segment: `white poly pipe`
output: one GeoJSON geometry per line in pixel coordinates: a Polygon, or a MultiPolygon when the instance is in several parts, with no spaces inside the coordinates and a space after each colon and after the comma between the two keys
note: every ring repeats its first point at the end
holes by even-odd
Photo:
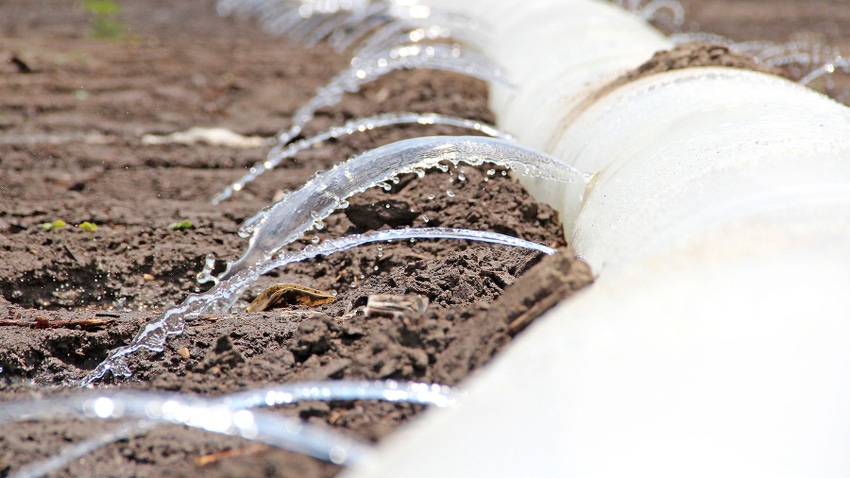
{"type": "Polygon", "coordinates": [[[541,317],[479,374],[463,385],[468,394],[455,409],[432,411],[384,444],[376,462],[348,476],[490,476],[850,476],[850,109],[786,80],[753,72],[721,68],[686,69],[646,77],[595,97],[608,82],[670,44],[643,22],[604,3],[589,0],[503,1],[496,5],[482,0],[466,4],[468,12],[493,27],[498,43],[490,53],[520,85],[515,95],[494,89],[491,103],[501,126],[529,146],[541,148],[597,176],[580,211],[565,204],[563,192],[546,183],[525,179],[535,194],[576,220],[567,226],[572,244],[599,275],[596,283],[541,317]]]}

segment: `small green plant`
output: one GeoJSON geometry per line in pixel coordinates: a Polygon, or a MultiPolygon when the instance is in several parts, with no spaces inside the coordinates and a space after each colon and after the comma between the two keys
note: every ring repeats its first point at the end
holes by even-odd
{"type": "Polygon", "coordinates": [[[98,227],[97,226],[96,224],[88,222],[89,221],[85,221],[77,226],[80,229],[87,231],[96,231],[98,227]]]}
{"type": "Polygon", "coordinates": [[[188,229],[192,227],[192,223],[188,220],[182,220],[184,221],[176,222],[172,223],[168,225],[168,229],[176,231],[177,230],[181,230],[188,229]]]}
{"type": "Polygon", "coordinates": [[[61,220],[54,220],[54,221],[41,224],[42,229],[46,231],[52,231],[63,227],[67,225],[66,224],[65,222],[61,220]]]}
{"type": "Polygon", "coordinates": [[[117,16],[121,11],[121,6],[111,0],[86,0],[84,3],[85,10],[96,15],[113,16],[117,16]]]}
{"type": "Polygon", "coordinates": [[[127,25],[119,20],[117,18],[121,11],[121,6],[112,0],[85,0],[83,7],[86,11],[94,15],[89,25],[89,36],[93,38],[112,39],[119,40],[123,39],[128,29],[127,25]]]}

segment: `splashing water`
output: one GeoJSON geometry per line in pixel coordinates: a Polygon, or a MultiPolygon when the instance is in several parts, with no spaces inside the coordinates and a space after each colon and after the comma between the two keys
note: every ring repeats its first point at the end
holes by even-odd
{"type": "Polygon", "coordinates": [[[339,13],[327,15],[323,21],[312,24],[307,20],[296,25],[288,34],[290,38],[303,44],[308,47],[313,47],[318,43],[339,32],[347,24],[352,21],[369,21],[377,15],[381,16],[381,10],[375,11],[375,4],[363,9],[357,10],[345,15],[339,13]]]}
{"type": "Polygon", "coordinates": [[[400,22],[388,24],[375,32],[360,44],[355,53],[351,63],[356,64],[363,58],[371,58],[380,52],[385,51],[395,45],[410,43],[431,42],[451,39],[465,45],[480,49],[490,43],[490,39],[483,32],[476,29],[454,28],[439,24],[433,24],[425,22],[418,22],[413,26],[400,22]]]}
{"type": "Polygon", "coordinates": [[[277,132],[276,137],[280,145],[285,145],[301,133],[303,128],[315,115],[320,108],[334,105],[339,102],[344,94],[357,92],[361,86],[395,70],[422,68],[450,71],[488,81],[511,85],[506,75],[488,59],[482,55],[455,45],[436,44],[432,45],[403,44],[361,61],[340,73],[325,86],[318,89],[315,96],[294,114],[290,128],[277,132]]]}
{"type": "Polygon", "coordinates": [[[386,2],[373,2],[364,8],[352,11],[346,15],[334,15],[320,28],[314,28],[304,42],[306,45],[310,46],[326,38],[330,40],[348,38],[353,32],[359,37],[362,31],[367,31],[393,21],[389,7],[386,2]]]}
{"type": "Polygon", "coordinates": [[[469,44],[479,45],[483,44],[474,33],[480,26],[480,21],[465,15],[411,2],[385,1],[372,2],[363,0],[282,2],[266,0],[219,0],[217,10],[220,15],[229,15],[236,12],[242,15],[252,15],[258,19],[265,30],[274,35],[285,35],[310,47],[326,39],[335,50],[341,52],[349,48],[375,29],[384,42],[371,41],[373,49],[378,42],[386,49],[401,43],[451,37],[469,44]],[[408,36],[409,40],[386,42],[390,38],[403,39],[402,31],[421,30],[408,36]]]}
{"type": "Polygon", "coordinates": [[[680,31],[684,21],[684,9],[678,1],[674,0],[612,0],[613,3],[634,14],[647,22],[656,21],[662,22],[669,26],[673,31],[680,31]]]}
{"type": "Polygon", "coordinates": [[[345,10],[334,12],[326,12],[312,13],[306,18],[299,19],[295,16],[296,22],[291,28],[284,32],[289,38],[297,42],[303,43],[307,46],[313,46],[335,30],[339,28],[341,24],[354,18],[358,18],[361,22],[370,16],[368,12],[374,9],[375,4],[370,4],[363,9],[351,10],[345,10]]]}
{"type": "MultiPolygon", "coordinates": [[[[416,382],[353,380],[329,380],[323,381],[277,384],[234,392],[212,398],[174,392],[144,391],[84,390],[74,394],[53,398],[0,403],[0,426],[17,421],[83,416],[93,418],[122,418],[122,414],[130,408],[125,403],[142,401],[161,402],[175,401],[187,405],[197,401],[201,404],[222,406],[232,410],[237,410],[297,403],[303,401],[341,401],[374,400],[446,407],[455,405],[461,393],[449,386],[416,382]],[[99,403],[106,398],[110,403],[99,403]]],[[[148,409],[147,419],[159,419],[161,415],[148,409]]]]}
{"type": "Polygon", "coordinates": [[[251,0],[219,0],[217,7],[218,14],[224,16],[236,13],[242,16],[252,16],[257,19],[266,31],[273,35],[292,34],[293,30],[301,24],[299,36],[303,37],[312,34],[315,29],[320,28],[324,31],[329,32],[342,27],[346,21],[353,19],[363,20],[388,8],[381,2],[376,3],[369,0],[331,1],[315,0],[309,1],[251,0]]]}
{"type": "Polygon", "coordinates": [[[470,45],[480,47],[488,44],[479,20],[465,15],[418,5],[419,6],[390,7],[388,14],[393,20],[368,24],[356,24],[349,30],[340,29],[331,35],[328,42],[335,51],[340,52],[347,50],[370,32],[374,32],[367,39],[360,43],[356,56],[365,57],[365,51],[378,52],[380,44],[385,49],[401,43],[452,38],[470,45]],[[402,40],[394,43],[388,39],[392,37],[402,40]],[[405,39],[403,32],[408,32],[405,39]]]}
{"type": "Polygon", "coordinates": [[[445,407],[455,404],[460,394],[450,387],[434,384],[387,381],[326,381],[275,385],[232,393],[214,398],[167,392],[83,392],[64,397],[0,404],[0,425],[15,421],[74,416],[105,419],[134,418],[138,420],[67,448],[57,455],[21,468],[12,476],[21,477],[36,477],[60,468],[96,449],[163,423],[177,423],[218,433],[237,435],[339,464],[355,463],[369,452],[368,447],[334,433],[304,425],[297,420],[249,410],[255,408],[295,403],[307,400],[332,401],[375,400],[445,407]],[[257,422],[272,419],[270,424],[257,422]]]}
{"type": "Polygon", "coordinates": [[[157,425],[157,423],[149,420],[137,420],[120,426],[111,430],[69,446],[62,448],[59,453],[46,459],[30,463],[21,467],[10,474],[8,478],[38,478],[63,468],[73,462],[98,449],[121,440],[136,436],[157,425]]]}
{"type": "Polygon", "coordinates": [[[82,381],[81,385],[85,386],[101,378],[109,372],[116,376],[128,377],[132,375],[124,357],[143,349],[161,353],[168,336],[181,334],[188,319],[195,318],[206,312],[215,311],[225,312],[230,309],[250,285],[260,278],[265,273],[288,264],[343,251],[363,244],[393,240],[426,239],[448,239],[471,240],[531,249],[548,254],[556,252],[552,248],[521,239],[492,232],[445,228],[408,228],[410,229],[376,231],[368,233],[351,235],[329,240],[319,244],[311,244],[296,252],[282,252],[230,275],[205,293],[189,295],[182,303],[166,311],[160,318],[145,325],[128,345],[115,350],[82,381]]]}
{"type": "Polygon", "coordinates": [[[302,425],[299,419],[284,417],[269,412],[240,409],[231,409],[213,400],[208,401],[201,399],[180,400],[174,397],[161,401],[141,396],[134,396],[129,394],[119,395],[117,400],[104,396],[86,402],[84,413],[90,418],[131,418],[179,424],[222,434],[240,436],[246,439],[305,454],[341,465],[357,463],[371,453],[371,447],[339,434],[329,432],[313,427],[307,428],[302,425]]]}
{"type": "MultiPolygon", "coordinates": [[[[840,69],[850,75],[850,59],[844,57],[837,47],[820,45],[817,41],[797,40],[781,44],[768,41],[756,41],[736,42],[720,35],[702,32],[675,33],[669,37],[675,45],[695,41],[715,43],[727,46],[734,51],[750,55],[759,63],[776,68],[792,68],[799,84],[808,86],[821,77],[827,76],[826,89],[833,87],[830,76],[840,69]]],[[[666,21],[671,24],[673,30],[680,32],[684,19],[684,8],[675,0],[610,0],[615,4],[633,13],[647,21],[656,20],[666,21]],[[666,13],[667,18],[660,16],[666,13]]]]}
{"type": "MultiPolygon", "coordinates": [[[[317,175],[302,187],[268,209],[267,213],[254,224],[254,231],[247,250],[240,259],[229,264],[221,279],[225,279],[270,257],[282,247],[296,240],[313,227],[321,225],[322,220],[346,203],[348,198],[371,187],[380,186],[390,190],[390,183],[401,174],[412,173],[423,174],[426,169],[448,167],[440,161],[457,164],[464,163],[475,166],[488,162],[513,170],[525,175],[565,182],[578,182],[586,186],[593,176],[582,172],[553,157],[527,147],[500,139],[468,136],[445,136],[441,137],[426,137],[400,141],[366,152],[317,175]]],[[[583,200],[584,188],[582,194],[575,198],[577,205],[583,200]]]]}
{"type": "Polygon", "coordinates": [[[850,61],[842,56],[841,52],[836,48],[806,41],[795,41],[782,44],[777,44],[770,42],[757,42],[733,43],[730,47],[751,54],[758,61],[767,65],[780,68],[790,66],[803,70],[801,77],[798,82],[803,85],[809,85],[815,80],[825,75],[829,75],[840,69],[850,74],[850,61]]]}
{"type": "Polygon", "coordinates": [[[265,161],[258,162],[251,167],[248,173],[222,191],[211,200],[214,205],[228,198],[234,193],[242,190],[249,183],[265,172],[276,167],[285,159],[293,157],[299,152],[312,147],[329,139],[336,139],[344,136],[392,125],[404,124],[445,125],[461,127],[482,132],[488,136],[501,138],[507,140],[513,140],[510,135],[500,131],[490,124],[462,118],[432,113],[414,113],[403,112],[383,114],[352,120],[339,127],[334,127],[325,132],[312,137],[300,140],[285,146],[280,144],[276,146],[269,152],[265,161]]]}

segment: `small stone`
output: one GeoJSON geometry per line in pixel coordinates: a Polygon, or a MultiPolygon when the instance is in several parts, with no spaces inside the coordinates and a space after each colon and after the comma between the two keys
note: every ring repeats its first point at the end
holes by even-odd
{"type": "Polygon", "coordinates": [[[185,360],[188,360],[190,357],[190,353],[188,348],[186,347],[182,347],[184,348],[177,349],[176,352],[179,355],[185,360]]]}

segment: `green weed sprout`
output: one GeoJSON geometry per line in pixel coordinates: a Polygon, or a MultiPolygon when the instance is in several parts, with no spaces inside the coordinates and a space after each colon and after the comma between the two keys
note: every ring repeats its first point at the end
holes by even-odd
{"type": "Polygon", "coordinates": [[[77,226],[80,229],[87,231],[96,231],[97,229],[97,225],[93,223],[87,222],[89,221],[85,221],[77,226]]]}
{"type": "Polygon", "coordinates": [[[42,229],[46,231],[52,231],[60,228],[66,226],[65,222],[61,220],[54,220],[54,221],[41,224],[42,229]]]}
{"type": "Polygon", "coordinates": [[[180,230],[188,229],[192,227],[192,223],[188,220],[182,220],[184,221],[176,222],[172,223],[168,225],[168,229],[175,231],[180,230]]]}
{"type": "Polygon", "coordinates": [[[110,39],[123,39],[128,28],[126,24],[117,19],[121,11],[121,6],[112,0],[86,0],[84,3],[84,9],[88,12],[94,14],[89,26],[89,36],[93,38],[110,39]]]}

